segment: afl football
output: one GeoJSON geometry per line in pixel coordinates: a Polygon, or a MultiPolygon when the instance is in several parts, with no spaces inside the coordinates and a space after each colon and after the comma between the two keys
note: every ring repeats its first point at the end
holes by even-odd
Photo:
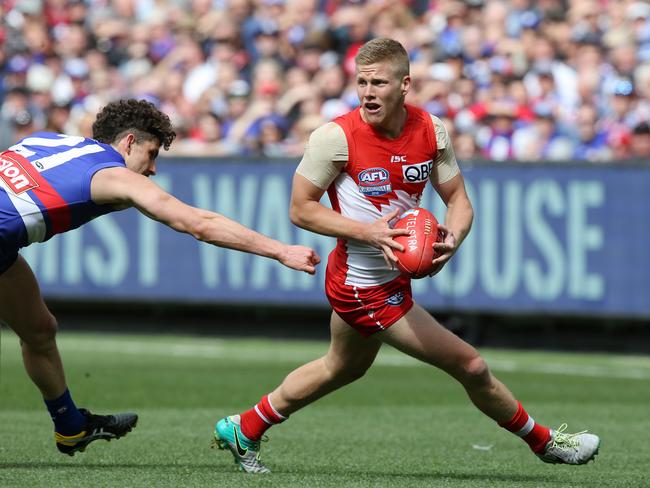
{"type": "Polygon", "coordinates": [[[399,229],[405,229],[409,231],[408,235],[397,236],[393,239],[404,247],[404,251],[393,250],[398,260],[397,267],[412,278],[420,278],[430,275],[434,269],[432,262],[437,254],[433,247],[434,243],[442,239],[438,227],[438,221],[432,213],[422,207],[415,207],[403,213],[392,228],[399,229]]]}

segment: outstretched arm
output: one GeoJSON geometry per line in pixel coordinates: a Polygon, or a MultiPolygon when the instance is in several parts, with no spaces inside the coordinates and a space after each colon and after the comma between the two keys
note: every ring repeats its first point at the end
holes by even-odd
{"type": "Polygon", "coordinates": [[[312,249],[301,246],[287,245],[250,229],[220,214],[188,205],[169,194],[146,177],[124,168],[108,168],[96,172],[91,183],[91,194],[93,201],[99,204],[110,204],[126,207],[135,207],[146,215],[180,232],[189,234],[197,239],[217,246],[246,252],[274,259],[291,268],[313,274],[320,258],[312,249]]]}

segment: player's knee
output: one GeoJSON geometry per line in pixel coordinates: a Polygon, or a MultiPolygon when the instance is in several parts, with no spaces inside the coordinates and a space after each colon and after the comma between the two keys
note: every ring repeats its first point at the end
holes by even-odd
{"type": "Polygon", "coordinates": [[[348,383],[355,381],[363,377],[366,373],[368,369],[367,367],[359,366],[350,367],[346,368],[342,375],[343,379],[348,383]]]}
{"type": "Polygon", "coordinates": [[[56,318],[49,312],[36,319],[28,330],[21,335],[21,339],[23,343],[33,350],[42,350],[50,348],[54,344],[56,335],[58,330],[58,323],[56,318]]]}
{"type": "Polygon", "coordinates": [[[363,377],[368,369],[368,366],[364,365],[351,364],[347,363],[337,363],[331,364],[331,362],[328,369],[330,375],[331,381],[341,385],[353,382],[363,377]]]}
{"type": "Polygon", "coordinates": [[[488,386],[490,381],[490,377],[488,365],[481,356],[478,355],[465,361],[462,366],[462,373],[466,382],[476,387],[488,386]]]}

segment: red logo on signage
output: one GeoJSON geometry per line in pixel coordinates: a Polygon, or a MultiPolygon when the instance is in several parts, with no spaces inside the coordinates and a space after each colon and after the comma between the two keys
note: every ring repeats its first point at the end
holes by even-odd
{"type": "Polygon", "coordinates": [[[30,164],[27,160],[12,152],[0,153],[0,177],[9,188],[17,195],[38,187],[39,185],[34,179],[26,170],[23,164],[30,164]],[[25,163],[21,163],[18,158],[23,159],[25,163]]]}

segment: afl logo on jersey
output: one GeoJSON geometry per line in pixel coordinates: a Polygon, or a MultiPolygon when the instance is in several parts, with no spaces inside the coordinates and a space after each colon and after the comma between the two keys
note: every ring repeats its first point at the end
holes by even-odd
{"type": "Polygon", "coordinates": [[[359,187],[359,191],[366,196],[380,196],[391,192],[392,188],[390,182],[390,176],[388,171],[383,168],[370,168],[363,171],[358,174],[359,187]]]}

